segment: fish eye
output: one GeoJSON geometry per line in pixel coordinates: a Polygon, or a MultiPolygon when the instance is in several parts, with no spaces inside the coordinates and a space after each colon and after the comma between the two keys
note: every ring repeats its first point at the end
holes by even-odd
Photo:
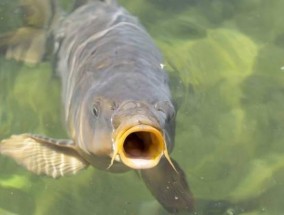
{"type": "Polygon", "coordinates": [[[173,105],[171,105],[171,103],[167,101],[162,101],[164,102],[159,102],[155,104],[155,109],[160,112],[164,114],[165,116],[166,121],[172,121],[170,120],[174,119],[175,115],[175,111],[173,105]]]}
{"type": "Polygon", "coordinates": [[[93,115],[96,117],[98,116],[98,107],[95,105],[93,105],[92,110],[93,115]]]}

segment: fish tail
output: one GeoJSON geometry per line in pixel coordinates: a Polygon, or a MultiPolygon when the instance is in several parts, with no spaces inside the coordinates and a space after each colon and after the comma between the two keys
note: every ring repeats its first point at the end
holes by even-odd
{"type": "Polygon", "coordinates": [[[0,53],[4,55],[7,59],[11,59],[27,63],[34,64],[38,63],[42,60],[46,53],[46,47],[47,39],[51,31],[51,27],[57,19],[59,12],[57,5],[56,0],[21,0],[19,6],[22,12],[23,16],[23,24],[24,25],[13,31],[5,33],[0,36],[0,53]]]}
{"type": "Polygon", "coordinates": [[[21,61],[26,63],[33,64],[39,63],[43,57],[45,52],[45,48],[46,36],[44,31],[40,29],[35,29],[31,27],[23,27],[11,32],[9,32],[0,36],[0,53],[5,55],[6,59],[12,59],[17,61],[21,61]]]}
{"type": "Polygon", "coordinates": [[[0,35],[0,52],[1,54],[6,53],[7,48],[7,44],[9,44],[10,39],[12,35],[10,34],[12,33],[7,33],[0,35]]]}

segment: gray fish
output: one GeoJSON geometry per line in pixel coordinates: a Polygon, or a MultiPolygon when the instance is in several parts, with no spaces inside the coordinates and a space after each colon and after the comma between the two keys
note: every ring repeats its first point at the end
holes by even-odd
{"type": "Polygon", "coordinates": [[[5,33],[0,36],[0,52],[5,52],[5,57],[8,59],[13,59],[19,61],[23,61],[30,64],[34,64],[38,63],[43,59],[45,52],[45,48],[47,44],[47,40],[50,35],[54,25],[59,18],[60,14],[59,7],[57,7],[57,0],[20,0],[19,4],[23,15],[23,26],[19,28],[12,32],[5,33]]]}
{"type": "Polygon", "coordinates": [[[0,143],[0,153],[11,157],[30,171],[39,174],[44,174],[55,178],[70,174],[74,174],[90,165],[111,172],[123,172],[133,169],[139,171],[147,187],[164,208],[173,213],[181,211],[193,212],[193,198],[184,173],[177,163],[169,155],[174,146],[175,124],[175,116],[176,112],[168,85],[168,77],[162,66],[163,58],[151,38],[138,21],[123,8],[113,1],[93,1],[89,2],[79,1],[78,7],[54,28],[53,34],[55,42],[56,64],[56,70],[62,81],[62,96],[66,125],[71,140],[56,139],[34,134],[26,134],[14,135],[0,143]]]}

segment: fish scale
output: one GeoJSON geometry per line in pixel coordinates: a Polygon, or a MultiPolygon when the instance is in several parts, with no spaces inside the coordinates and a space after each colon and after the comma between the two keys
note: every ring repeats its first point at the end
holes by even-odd
{"type": "MultiPolygon", "coordinates": [[[[184,173],[180,166],[169,155],[173,148],[175,131],[175,110],[168,84],[168,77],[162,65],[163,60],[160,52],[149,35],[136,18],[130,14],[114,1],[77,1],[76,9],[50,29],[54,37],[54,42],[56,57],[56,71],[61,80],[62,88],[62,101],[64,108],[65,122],[70,139],[56,139],[39,134],[19,134],[2,141],[0,145],[0,153],[12,158],[32,172],[39,174],[44,174],[55,178],[70,174],[74,174],[89,166],[111,172],[122,172],[134,170],[139,172],[148,189],[161,205],[170,212],[175,213],[182,211],[189,213],[194,211],[194,201],[184,173]]],[[[18,48],[8,49],[13,57],[13,51],[25,47],[19,44],[18,48]]]]}

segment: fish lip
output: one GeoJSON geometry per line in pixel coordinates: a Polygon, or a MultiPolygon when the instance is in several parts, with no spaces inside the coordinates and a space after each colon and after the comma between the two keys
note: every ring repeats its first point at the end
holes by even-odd
{"type": "Polygon", "coordinates": [[[151,125],[143,124],[138,124],[130,126],[122,127],[117,133],[114,138],[114,152],[115,150],[114,156],[119,155],[121,162],[127,166],[134,169],[145,169],[155,167],[159,162],[161,158],[164,154],[165,149],[165,145],[163,133],[158,129],[151,125]],[[131,156],[126,152],[125,147],[126,138],[130,135],[136,133],[142,132],[147,133],[151,139],[151,143],[148,155],[147,153],[146,156],[131,156]]]}

